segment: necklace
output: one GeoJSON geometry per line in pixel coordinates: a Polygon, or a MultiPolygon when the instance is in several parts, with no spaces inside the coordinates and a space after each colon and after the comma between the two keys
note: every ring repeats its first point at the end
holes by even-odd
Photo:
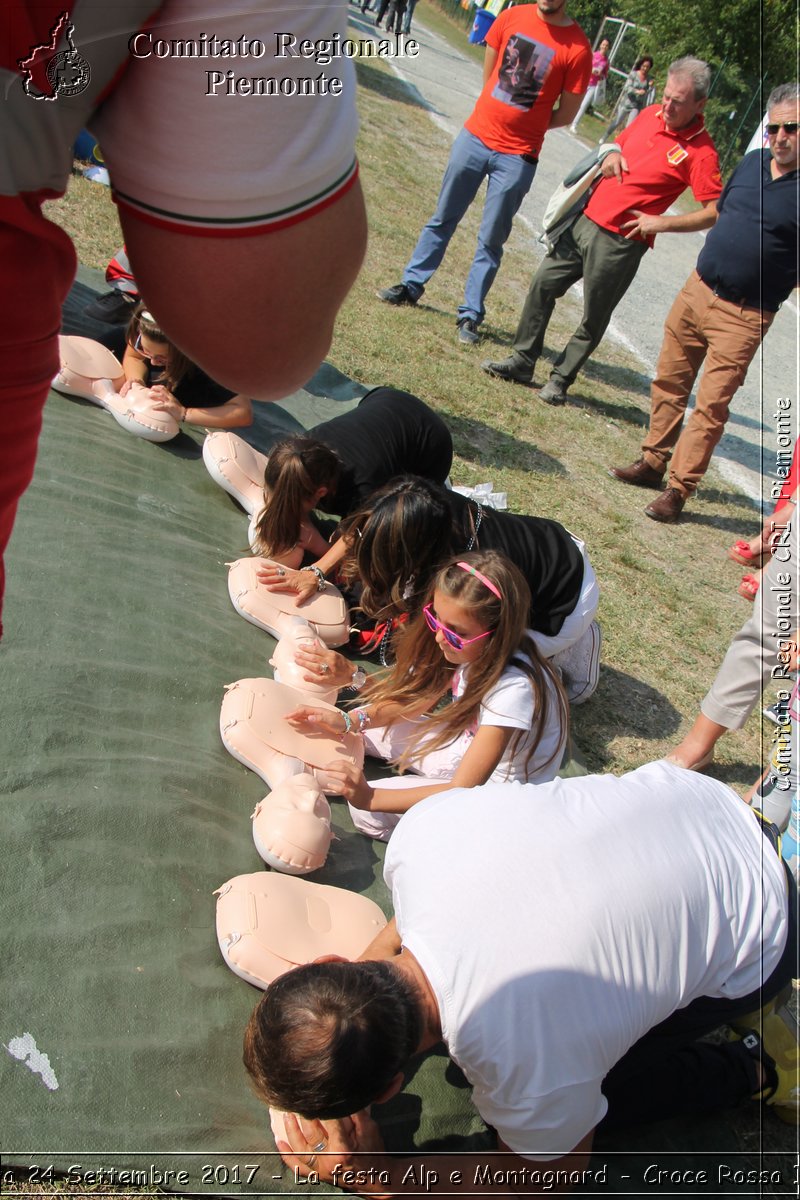
{"type": "Polygon", "coordinates": [[[379,647],[379,661],[383,667],[389,667],[386,658],[386,652],[393,623],[391,618],[386,621],[385,629],[379,647]]]}
{"type": "Polygon", "coordinates": [[[475,545],[478,533],[483,517],[483,510],[481,506],[476,503],[476,516],[474,520],[473,532],[464,552],[470,552],[475,545]]]}

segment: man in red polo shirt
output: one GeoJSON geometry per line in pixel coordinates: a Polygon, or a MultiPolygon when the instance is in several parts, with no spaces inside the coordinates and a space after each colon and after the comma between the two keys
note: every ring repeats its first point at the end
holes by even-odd
{"type": "Polygon", "coordinates": [[[601,341],[616,306],[632,282],[644,254],[658,232],[689,232],[710,228],[716,219],[716,202],[723,189],[716,150],[701,118],[710,82],[710,68],[701,60],[685,57],[670,65],[661,105],[649,106],[616,139],[619,150],[604,157],[601,177],[582,215],[559,239],[552,254],[544,259],[530,286],[515,338],[512,355],[502,361],[481,363],[482,369],[494,377],[531,384],[555,302],[580,278],[584,279],[583,321],[555,363],[548,383],[538,393],[549,404],[562,404],[581,367],[601,341]],[[662,215],[688,186],[702,207],[684,215],[662,215]]]}

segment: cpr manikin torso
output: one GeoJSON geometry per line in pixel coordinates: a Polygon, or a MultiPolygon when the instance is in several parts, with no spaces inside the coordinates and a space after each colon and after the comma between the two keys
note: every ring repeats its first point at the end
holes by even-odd
{"type": "Polygon", "coordinates": [[[152,442],[164,442],[173,439],[179,433],[179,423],[167,412],[156,407],[151,389],[138,382],[132,382],[124,397],[118,394],[125,381],[123,367],[112,353],[99,343],[89,338],[62,335],[59,339],[61,369],[52,382],[54,390],[86,399],[107,410],[122,427],[139,437],[152,442]]]}
{"type": "Polygon", "coordinates": [[[218,431],[207,435],[203,444],[203,461],[211,477],[241,505],[251,518],[257,517],[264,505],[264,477],[267,464],[267,457],[252,447],[240,437],[230,432],[218,431]]]}
{"type": "Polygon", "coordinates": [[[290,630],[291,618],[299,616],[309,623],[314,631],[327,646],[334,648],[345,644],[348,639],[348,609],[343,597],[336,587],[329,583],[299,604],[295,593],[270,592],[258,579],[257,570],[272,560],[257,557],[238,559],[229,565],[228,586],[230,598],[237,611],[246,619],[279,639],[290,630]]]}
{"type": "Polygon", "coordinates": [[[386,925],[386,918],[374,902],[358,894],[271,871],[237,876],[218,889],[216,923],[218,943],[227,965],[242,978],[263,989],[286,971],[325,955],[336,954],[348,959],[356,959],[386,925]]]}
{"type": "MultiPolygon", "coordinates": [[[[363,739],[352,732],[338,738],[321,731],[310,734],[292,728],[285,717],[299,706],[309,704],[309,695],[268,678],[241,679],[227,687],[220,713],[220,730],[223,743],[234,757],[259,775],[272,788],[297,774],[311,773],[326,791],[328,782],[323,768],[332,763],[348,761],[361,768],[364,760],[363,739]]],[[[315,699],[314,704],[333,713],[338,711],[335,706],[315,699]]]]}

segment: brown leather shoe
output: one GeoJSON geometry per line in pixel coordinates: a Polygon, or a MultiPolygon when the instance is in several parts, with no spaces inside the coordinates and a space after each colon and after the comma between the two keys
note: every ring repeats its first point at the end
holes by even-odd
{"type": "Polygon", "coordinates": [[[657,521],[665,523],[673,523],[677,521],[687,499],[677,488],[669,487],[644,509],[645,515],[657,521]]]}
{"type": "Polygon", "coordinates": [[[651,467],[643,457],[627,467],[611,467],[608,471],[609,475],[625,483],[657,490],[662,489],[664,484],[664,474],[651,467]]]}

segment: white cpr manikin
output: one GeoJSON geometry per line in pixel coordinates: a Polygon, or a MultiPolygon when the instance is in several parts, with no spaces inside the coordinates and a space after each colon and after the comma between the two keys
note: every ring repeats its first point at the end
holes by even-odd
{"type": "Polygon", "coordinates": [[[211,477],[240,504],[250,517],[256,517],[264,506],[264,477],[268,458],[252,447],[240,437],[230,432],[219,431],[207,434],[203,444],[203,461],[211,477]]]}
{"type": "Polygon", "coordinates": [[[288,618],[287,630],[278,641],[272,656],[268,661],[273,667],[273,676],[276,681],[306,693],[308,700],[314,703],[319,699],[331,704],[335,703],[339,688],[335,685],[325,684],[323,675],[312,681],[304,679],[305,670],[297,665],[295,658],[296,650],[303,647],[309,648],[320,647],[322,643],[306,620],[297,616],[288,618]]]}
{"type": "Polygon", "coordinates": [[[148,441],[160,443],[173,439],[181,429],[179,423],[167,412],[156,408],[150,389],[139,383],[133,383],[124,397],[118,394],[125,380],[122,366],[113,354],[98,342],[88,338],[62,335],[59,339],[61,369],[50,384],[54,390],[86,399],[107,410],[124,429],[148,441]]]}
{"type": "Polygon", "coordinates": [[[326,860],[330,844],[334,836],[330,829],[331,809],[319,783],[313,776],[305,773],[293,776],[277,787],[257,805],[252,817],[252,828],[254,843],[259,854],[266,863],[277,870],[294,875],[307,874],[322,867],[326,860]]]}
{"type": "Polygon", "coordinates": [[[314,883],[274,872],[262,871],[232,878],[217,891],[216,929],[219,946],[226,963],[237,975],[259,988],[264,988],[286,971],[325,955],[336,954],[351,960],[357,958],[386,925],[386,918],[376,904],[367,898],[343,889],[314,883]]]}
{"type": "Polygon", "coordinates": [[[257,578],[257,570],[272,560],[252,557],[237,560],[229,564],[228,587],[232,603],[241,616],[279,639],[289,631],[291,618],[299,616],[310,624],[315,634],[329,647],[334,648],[345,644],[348,639],[348,610],[343,596],[334,585],[327,583],[322,591],[315,592],[311,597],[298,604],[296,594],[269,591],[257,578]]]}
{"type": "MultiPolygon", "coordinates": [[[[287,715],[301,705],[307,705],[310,698],[308,694],[266,678],[241,679],[227,687],[220,712],[220,732],[223,743],[232,756],[259,775],[272,790],[293,776],[305,773],[313,775],[327,794],[338,794],[336,787],[325,774],[324,768],[334,762],[351,762],[360,770],[364,761],[364,745],[361,736],[352,732],[338,738],[321,730],[312,734],[293,729],[286,719],[287,715]]],[[[335,706],[314,697],[314,705],[334,713],[338,712],[335,706]]]]}

